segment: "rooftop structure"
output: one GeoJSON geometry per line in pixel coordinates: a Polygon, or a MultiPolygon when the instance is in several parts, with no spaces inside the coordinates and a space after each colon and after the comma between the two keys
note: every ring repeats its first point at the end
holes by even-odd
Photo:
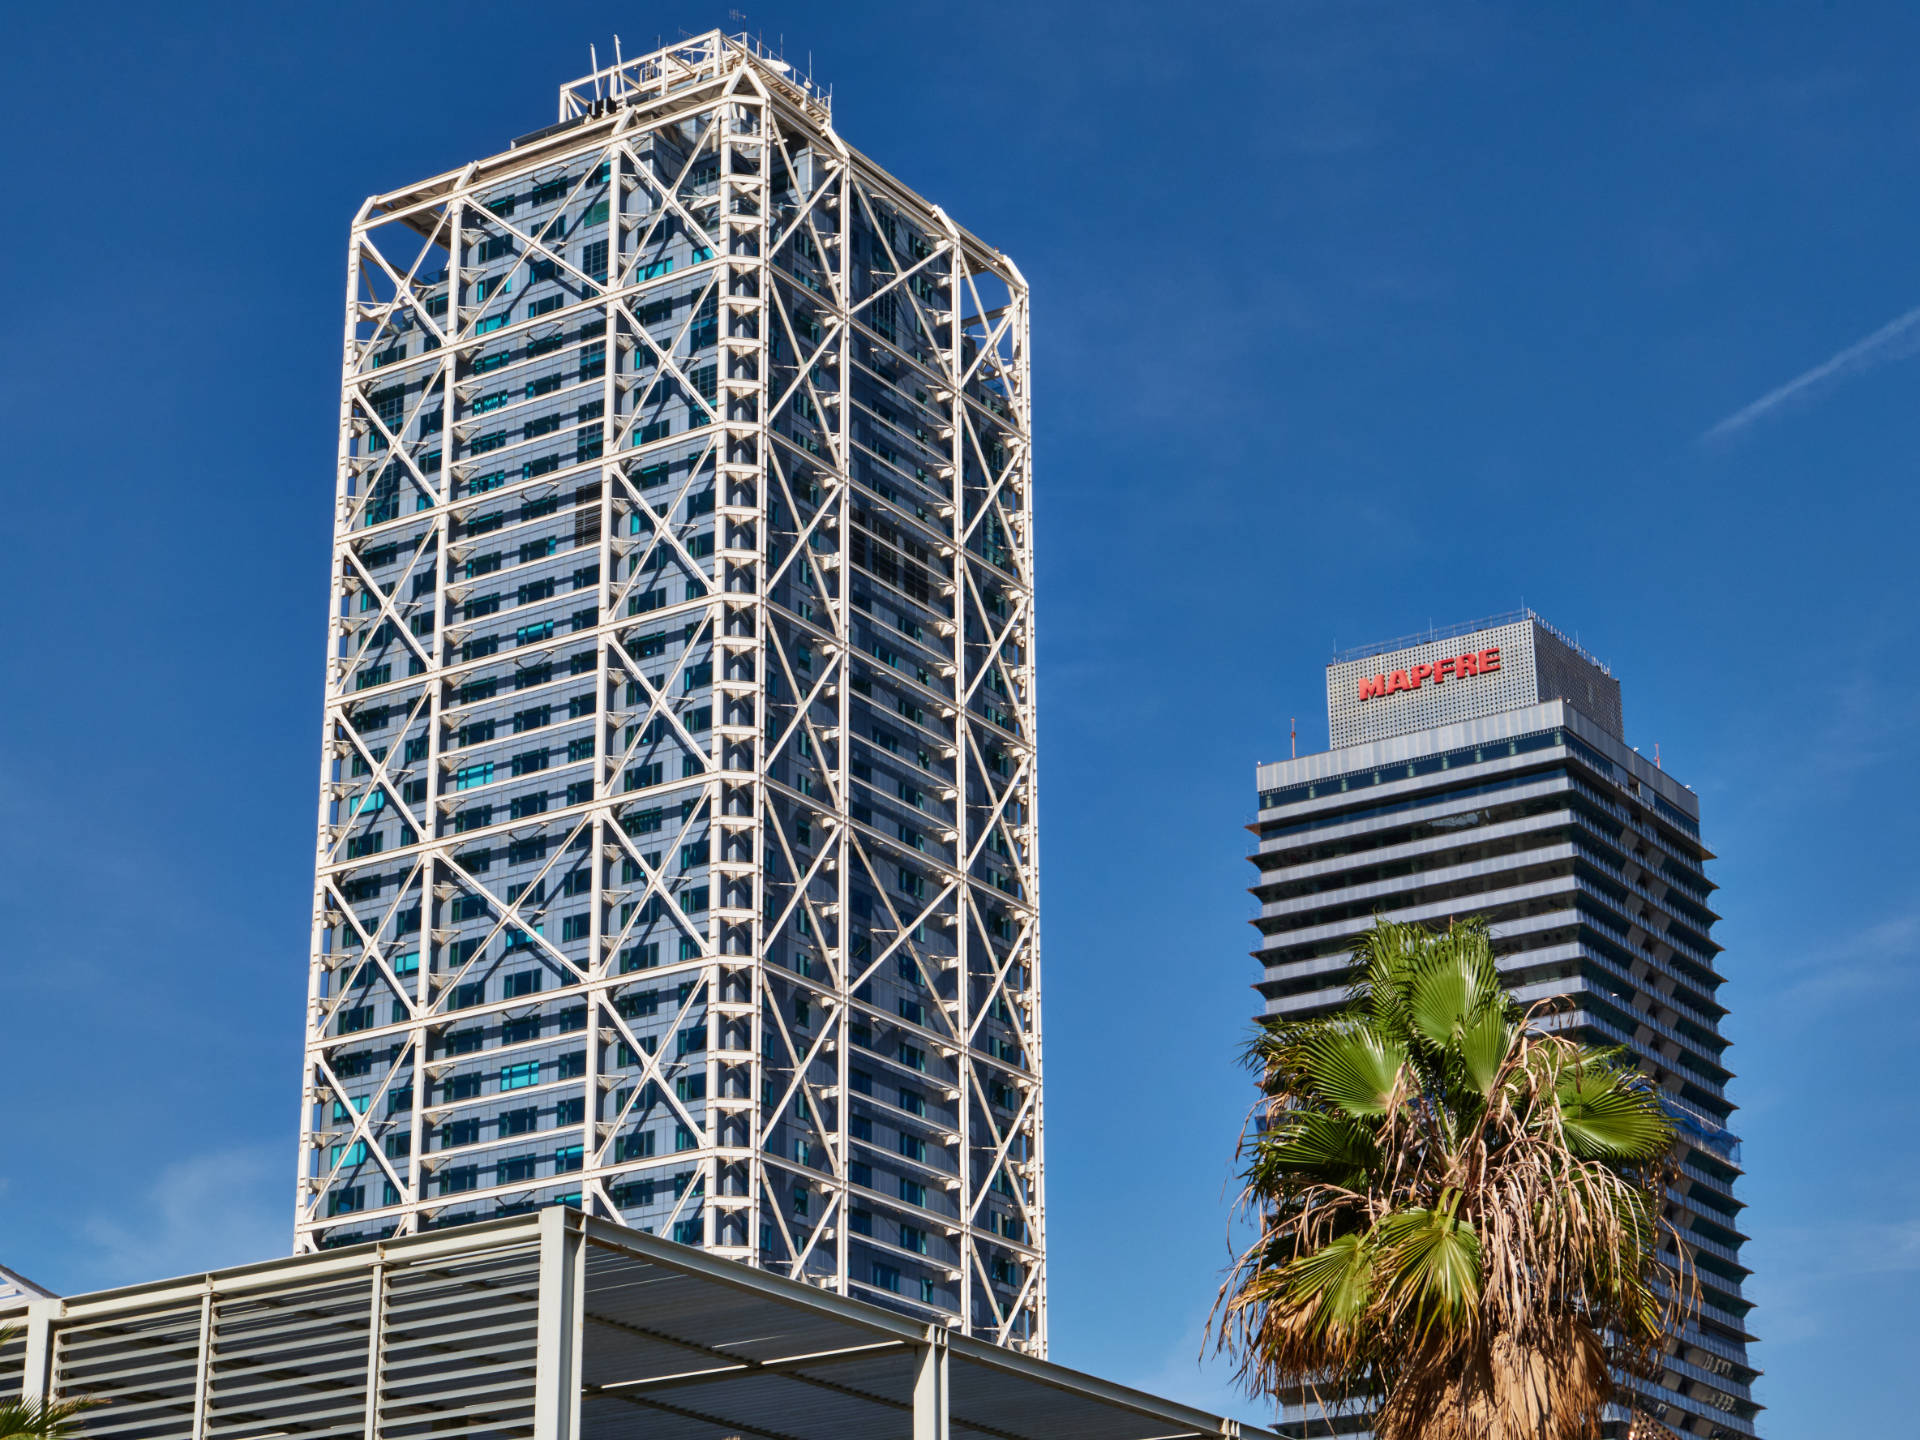
{"type": "Polygon", "coordinates": [[[481,161],[367,200],[351,229],[296,1231],[304,1253],[564,1205],[1041,1355],[1045,1296],[1027,289],[1015,265],[843,141],[821,93],[755,44],[713,31],[562,86],[558,121],[481,161]]]}
{"type": "MultiPolygon", "coordinates": [[[[1683,1143],[1669,1208],[1703,1288],[1699,1315],[1673,1343],[1659,1383],[1628,1380],[1673,1431],[1724,1440],[1755,1435],[1743,1242],[1734,1183],[1741,1173],[1718,991],[1724,979],[1697,795],[1624,743],[1619,682],[1595,659],[1529,611],[1341,655],[1326,670],[1331,750],[1257,767],[1258,950],[1266,1018],[1324,1015],[1345,1001],[1355,943],[1377,918],[1439,926],[1475,915],[1488,917],[1499,968],[1520,1003],[1561,1002],[1545,1022],[1601,1046],[1623,1045],[1658,1086],[1683,1143]]],[[[1285,1412],[1290,1435],[1356,1434],[1368,1428],[1364,1403],[1330,1415],[1304,1399],[1285,1412]]],[[[1622,1410],[1609,1417],[1609,1433],[1625,1434],[1622,1410]]]]}
{"type": "Polygon", "coordinates": [[[0,1315],[25,1327],[20,1341],[0,1354],[0,1403],[19,1394],[87,1395],[108,1403],[81,1416],[87,1440],[248,1440],[267,1435],[343,1440],[473,1437],[501,1440],[1055,1440],[1254,1440],[1268,1433],[967,1336],[563,1209],[541,1214],[28,1305],[0,1315]]]}
{"type": "Polygon", "coordinates": [[[1531,611],[1521,611],[1338,654],[1326,669],[1330,740],[1334,749],[1512,709],[1551,698],[1570,699],[1616,738],[1624,736],[1619,684],[1604,665],[1531,611]],[[1480,648],[1463,651],[1456,641],[1471,637],[1480,648]],[[1478,657],[1492,651],[1484,669],[1478,657]]]}
{"type": "Polygon", "coordinates": [[[44,1298],[52,1293],[10,1269],[0,1265],[0,1310],[36,1298],[44,1298]]]}

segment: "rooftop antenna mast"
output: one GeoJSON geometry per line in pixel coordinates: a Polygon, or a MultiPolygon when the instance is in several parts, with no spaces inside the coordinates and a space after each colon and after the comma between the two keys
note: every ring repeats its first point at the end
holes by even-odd
{"type": "Polygon", "coordinates": [[[595,46],[590,41],[590,69],[594,79],[594,90],[596,103],[601,97],[601,83],[595,46]]]}
{"type": "Polygon", "coordinates": [[[1297,758],[1297,717],[1290,717],[1290,758],[1297,758]]]}
{"type": "Polygon", "coordinates": [[[615,32],[614,39],[616,62],[614,72],[609,84],[609,91],[610,95],[617,97],[620,92],[623,61],[621,50],[620,37],[615,32]]]}

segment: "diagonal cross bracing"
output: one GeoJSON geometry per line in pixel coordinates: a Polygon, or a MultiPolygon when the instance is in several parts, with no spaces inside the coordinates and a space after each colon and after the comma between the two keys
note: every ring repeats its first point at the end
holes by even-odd
{"type": "Polygon", "coordinates": [[[1046,1339],[1027,286],[1014,265],[839,140],[819,95],[717,33],[629,62],[562,91],[562,127],[363,207],[351,239],[297,1230],[301,1251],[566,1203],[1038,1354],[1046,1339]]]}

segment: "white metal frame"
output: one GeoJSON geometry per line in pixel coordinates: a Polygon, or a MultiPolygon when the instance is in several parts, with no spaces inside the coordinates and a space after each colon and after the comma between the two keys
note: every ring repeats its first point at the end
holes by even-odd
{"type": "MultiPolygon", "coordinates": [[[[615,1159],[615,1088],[653,1081],[698,1135],[699,1187],[716,1214],[739,1217],[717,1252],[756,1265],[769,1229],[787,1271],[853,1294],[851,1210],[892,1204],[855,1183],[850,1064],[856,1028],[888,1027],[954,1068],[935,1083],[954,1112],[935,1177],[955,1196],[950,1277],[970,1330],[1043,1356],[1046,1328],[1027,285],[1015,266],[840,140],[821,96],[750,42],[712,32],[563,86],[560,125],[500,155],[366,202],[354,223],[351,247],[295,1247],[308,1252],[344,1226],[325,1212],[329,1188],[360,1151],[401,1198],[372,1217],[406,1236],[451,1204],[431,1191],[430,1128],[460,1107],[432,1101],[429,1084],[455,983],[445,909],[456,896],[483,900],[500,930],[532,924],[533,911],[460,865],[460,849],[528,827],[448,834],[453,694],[466,665],[455,654],[464,520],[501,498],[599,484],[597,626],[563,648],[592,644],[599,702],[591,800],[542,817],[564,854],[583,837],[594,859],[587,959],[531,937],[572,983],[537,998],[585,1004],[586,1074],[530,1094],[576,1093],[584,1103],[582,1204],[616,1218],[612,1183],[666,1163],[615,1159]],[[577,278],[606,324],[601,457],[474,501],[459,490],[476,354],[525,324],[482,335],[461,262],[477,226],[577,278]],[[698,793],[711,820],[713,906],[688,933],[699,954],[649,975],[693,983],[680,1013],[704,1006],[710,1031],[704,1113],[673,1100],[668,1057],[647,1054],[619,1010],[622,909],[673,894],[674,882],[622,829],[625,737],[653,722],[672,727],[701,769],[671,794],[698,793]],[[643,230],[666,214],[707,239],[702,268],[720,322],[719,377],[709,407],[720,498],[711,560],[690,557],[676,512],[633,481],[641,440],[628,358],[647,333],[635,311],[664,282],[638,272],[643,230]],[[875,666],[859,650],[851,544],[862,518],[926,559],[918,599],[882,596],[928,618],[901,669],[882,672],[927,773],[927,833],[916,844],[873,823],[854,753],[853,690],[875,666]],[[594,285],[546,235],[483,214],[482,199],[508,181],[598,158],[614,175],[607,282],[594,285]],[[677,671],[658,685],[622,640],[655,547],[706,576],[705,593],[647,616],[714,635],[713,730],[690,733],[673,701],[677,671]],[[334,1057],[371,1044],[395,1046],[414,1074],[404,1157],[385,1153],[387,1083],[359,1110],[334,1057]],[[650,181],[635,152],[650,130],[686,121],[719,167],[712,207],[650,181]],[[904,422],[945,453],[890,499],[853,482],[879,426],[904,422]],[[407,432],[426,399],[392,427],[370,397],[398,375],[426,376],[445,413],[444,461],[433,470],[407,432]],[[357,705],[384,702],[430,723],[425,761],[375,754],[349,720],[357,705]],[[364,962],[401,1002],[401,1019],[338,1035],[347,977],[364,962]],[[861,998],[873,976],[900,956],[917,970],[930,1002],[912,1023],[861,998]],[[419,838],[398,851],[348,858],[376,790],[419,838]],[[855,403],[857,352],[888,368],[911,422],[855,403]],[[851,877],[864,873],[881,899],[866,957],[851,954],[851,877]],[[348,898],[355,877],[399,860],[408,872],[397,897],[375,910],[348,898]],[[822,969],[807,977],[770,963],[771,942],[804,922],[822,969]],[[882,240],[863,275],[847,241],[857,215],[887,233],[926,237],[919,255],[882,240]],[[766,1139],[781,1120],[804,1124],[823,1145],[819,1164],[773,1153],[766,1139]],[[372,479],[394,461],[420,509],[380,519],[372,479]],[[388,537],[413,545],[400,577],[383,585],[363,558],[388,537]],[[358,686],[376,642],[422,673],[358,686]],[[810,177],[796,208],[776,212],[768,185],[775,167],[810,177]],[[450,308],[433,316],[421,278],[444,251],[450,308]],[[785,1200],[796,1184],[819,1194],[821,1211],[796,1230],[785,1200]],[[796,1028],[780,1001],[808,994],[824,1019],[796,1028]],[[433,343],[376,369],[406,328],[433,343]],[[885,882],[897,867],[923,877],[915,905],[885,882]],[[637,1065],[617,1075],[601,1062],[624,1043],[637,1065]],[[431,560],[439,580],[416,601],[411,580],[431,560]],[[796,817],[822,838],[807,854],[793,840],[796,817]],[[397,933],[408,906],[420,907],[420,934],[397,933]],[[793,274],[812,276],[801,320],[793,274]]],[[[692,383],[663,345],[647,387],[692,383]]],[[[504,1000],[459,1013],[461,1022],[526,1010],[504,1000]]],[[[501,1201],[537,1187],[496,1185],[501,1201]]]]}

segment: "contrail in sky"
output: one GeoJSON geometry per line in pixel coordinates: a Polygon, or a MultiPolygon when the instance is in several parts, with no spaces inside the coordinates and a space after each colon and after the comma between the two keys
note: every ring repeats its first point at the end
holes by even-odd
{"type": "Polygon", "coordinates": [[[1742,430],[1797,397],[1830,381],[1857,374],[1912,354],[1920,347],[1920,307],[1914,308],[1825,361],[1718,422],[1702,435],[1704,441],[1723,439],[1742,430]]]}

